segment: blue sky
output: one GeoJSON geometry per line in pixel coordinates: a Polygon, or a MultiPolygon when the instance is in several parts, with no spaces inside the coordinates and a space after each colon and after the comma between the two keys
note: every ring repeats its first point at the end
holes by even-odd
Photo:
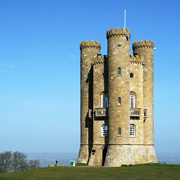
{"type": "Polygon", "coordinates": [[[123,27],[123,20],[124,8],[127,8],[127,27],[131,32],[131,45],[134,41],[147,39],[154,41],[156,49],[154,52],[154,91],[155,125],[155,147],[157,153],[178,153],[180,148],[180,100],[179,96],[180,88],[180,79],[179,75],[180,59],[179,50],[180,52],[180,38],[179,34],[180,30],[180,1],[176,0],[167,1],[155,0],[148,1],[140,0],[135,1],[131,0],[122,1],[118,0],[93,0],[89,1],[83,0],[68,0],[64,1],[58,0],[0,0],[0,113],[0,152],[7,150],[26,152],[78,152],[80,143],[80,54],[79,45],[82,40],[98,40],[102,47],[101,54],[107,54],[106,31],[111,28],[123,27]]]}

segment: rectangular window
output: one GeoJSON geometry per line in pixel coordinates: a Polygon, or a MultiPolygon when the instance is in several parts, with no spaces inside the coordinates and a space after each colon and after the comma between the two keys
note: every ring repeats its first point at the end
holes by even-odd
{"type": "Polygon", "coordinates": [[[121,69],[122,68],[118,67],[118,75],[121,75],[121,69]]]}
{"type": "Polygon", "coordinates": [[[121,128],[119,126],[118,131],[118,135],[121,135],[121,128]]]}
{"type": "Polygon", "coordinates": [[[101,96],[101,108],[107,108],[108,106],[108,98],[107,93],[103,93],[101,96]]]}
{"type": "Polygon", "coordinates": [[[118,103],[120,106],[121,102],[121,97],[118,97],[118,103]]]}
{"type": "Polygon", "coordinates": [[[103,124],[101,128],[101,136],[105,136],[105,138],[108,134],[107,135],[108,131],[108,126],[103,124]]]}
{"type": "Polygon", "coordinates": [[[130,94],[130,108],[135,108],[135,95],[134,94],[130,94]]]}
{"type": "Polygon", "coordinates": [[[144,116],[147,116],[147,109],[145,109],[144,112],[144,116]]]}
{"type": "Polygon", "coordinates": [[[130,124],[130,136],[133,137],[135,136],[135,125],[134,124],[130,124]]]}

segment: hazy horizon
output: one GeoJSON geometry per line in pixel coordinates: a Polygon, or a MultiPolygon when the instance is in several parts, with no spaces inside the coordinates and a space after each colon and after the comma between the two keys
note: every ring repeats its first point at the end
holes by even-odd
{"type": "Polygon", "coordinates": [[[180,60],[178,55],[180,38],[179,34],[180,26],[179,22],[180,14],[180,1],[176,0],[164,2],[158,0],[146,1],[140,0],[138,1],[98,0],[85,1],[81,0],[74,1],[70,0],[65,1],[57,0],[25,0],[10,0],[6,1],[0,0],[0,21],[1,25],[0,32],[0,82],[1,86],[0,91],[0,152],[9,151],[31,152],[42,153],[55,151],[60,153],[74,151],[78,153],[80,145],[80,51],[79,46],[82,41],[89,40],[98,40],[101,44],[101,54],[107,54],[107,44],[106,33],[109,29],[118,27],[123,28],[123,23],[124,8],[127,8],[127,27],[131,32],[131,48],[133,42],[146,39],[151,40],[155,43],[156,50],[154,52],[154,131],[155,149],[156,153],[178,153],[180,148],[180,141],[179,126],[180,128],[179,99],[178,92],[180,92],[179,75],[180,60]]]}

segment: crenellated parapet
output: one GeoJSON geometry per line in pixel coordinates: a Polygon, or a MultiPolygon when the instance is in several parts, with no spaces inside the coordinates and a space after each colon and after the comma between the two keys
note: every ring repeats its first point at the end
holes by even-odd
{"type": "Polygon", "coordinates": [[[118,36],[124,36],[128,38],[130,38],[131,34],[131,33],[128,29],[124,28],[120,29],[119,27],[114,30],[114,28],[111,29],[107,31],[107,39],[111,38],[109,37],[118,36]]]}
{"type": "Polygon", "coordinates": [[[154,48],[154,43],[150,40],[151,41],[145,40],[144,43],[141,39],[139,42],[137,41],[133,43],[132,48],[133,50],[139,48],[154,48]]]}
{"type": "Polygon", "coordinates": [[[139,55],[133,56],[135,55],[130,55],[130,62],[132,63],[145,65],[144,61],[144,57],[143,56],[141,57],[137,56],[139,55]]]}
{"type": "Polygon", "coordinates": [[[106,62],[106,55],[102,55],[104,56],[101,55],[97,56],[96,62],[95,60],[92,65],[103,64],[106,62]]]}
{"type": "Polygon", "coordinates": [[[80,50],[84,49],[85,48],[94,48],[101,49],[101,44],[97,41],[93,42],[95,41],[91,40],[90,43],[87,39],[86,41],[82,41],[80,44],[80,50]]]}

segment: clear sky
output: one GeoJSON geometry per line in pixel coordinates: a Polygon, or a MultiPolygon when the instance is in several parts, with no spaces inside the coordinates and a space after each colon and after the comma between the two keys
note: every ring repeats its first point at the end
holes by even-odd
{"type": "Polygon", "coordinates": [[[131,45],[134,41],[147,39],[154,41],[156,49],[154,52],[154,97],[155,119],[155,148],[157,153],[178,153],[180,148],[180,77],[178,74],[180,70],[180,34],[180,0],[174,0],[169,1],[155,0],[148,1],[142,0],[128,0],[124,1],[116,0],[38,0],[0,0],[0,152],[7,150],[26,152],[78,152],[80,144],[80,53],[79,46],[81,41],[86,40],[98,40],[102,47],[101,54],[107,54],[107,48],[106,31],[111,28],[123,27],[123,20],[124,8],[127,8],[127,27],[131,32],[131,45]]]}

